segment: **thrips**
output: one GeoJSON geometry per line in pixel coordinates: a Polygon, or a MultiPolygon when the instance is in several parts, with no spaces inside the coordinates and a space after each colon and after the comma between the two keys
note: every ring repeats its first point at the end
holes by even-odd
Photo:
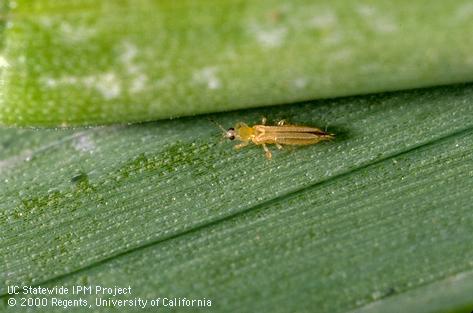
{"type": "Polygon", "coordinates": [[[335,135],[322,130],[318,128],[299,125],[287,124],[285,120],[279,121],[276,125],[272,126],[266,125],[266,118],[263,118],[261,125],[255,125],[251,127],[246,124],[241,122],[237,123],[235,127],[230,128],[226,131],[223,127],[219,126],[224,132],[224,137],[232,140],[237,139],[243,142],[234,146],[237,149],[247,146],[251,142],[257,145],[261,145],[264,149],[266,158],[271,159],[272,155],[266,144],[275,144],[278,149],[282,149],[284,145],[307,145],[316,144],[320,142],[334,139],[335,135]]]}

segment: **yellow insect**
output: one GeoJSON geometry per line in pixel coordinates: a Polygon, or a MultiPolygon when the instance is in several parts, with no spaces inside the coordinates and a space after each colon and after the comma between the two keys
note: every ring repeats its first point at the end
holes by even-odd
{"type": "Polygon", "coordinates": [[[250,141],[257,145],[261,145],[264,149],[266,158],[271,160],[272,154],[266,145],[269,144],[275,144],[278,149],[282,149],[284,145],[308,145],[315,144],[319,142],[334,139],[335,135],[321,130],[319,128],[287,124],[285,120],[281,120],[274,126],[266,126],[266,118],[262,118],[262,125],[255,125],[251,127],[246,124],[241,122],[237,123],[235,127],[230,128],[226,130],[219,126],[224,132],[224,137],[232,140],[237,139],[243,142],[236,145],[235,148],[239,149],[248,145],[250,141]]]}

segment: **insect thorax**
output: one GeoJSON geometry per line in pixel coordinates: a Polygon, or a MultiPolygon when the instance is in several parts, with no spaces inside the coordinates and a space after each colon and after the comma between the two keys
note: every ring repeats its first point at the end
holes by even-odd
{"type": "Polygon", "coordinates": [[[254,129],[246,125],[239,125],[239,127],[237,129],[238,134],[241,140],[246,141],[251,139],[251,138],[254,134],[254,129]]]}

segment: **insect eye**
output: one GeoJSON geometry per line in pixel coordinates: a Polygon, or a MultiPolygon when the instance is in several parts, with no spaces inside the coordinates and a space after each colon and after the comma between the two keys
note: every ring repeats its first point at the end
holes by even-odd
{"type": "Polygon", "coordinates": [[[231,140],[234,140],[235,138],[235,129],[233,128],[229,128],[226,133],[226,136],[225,137],[231,140]]]}

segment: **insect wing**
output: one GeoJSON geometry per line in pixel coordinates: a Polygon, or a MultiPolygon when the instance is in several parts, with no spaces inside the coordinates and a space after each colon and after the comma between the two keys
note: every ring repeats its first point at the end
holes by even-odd
{"type": "Polygon", "coordinates": [[[318,128],[302,126],[292,125],[272,126],[268,126],[258,125],[254,127],[258,129],[262,132],[273,133],[280,132],[289,133],[287,132],[302,133],[309,133],[322,135],[326,134],[325,132],[318,128]]]}
{"type": "Polygon", "coordinates": [[[310,133],[288,132],[283,132],[280,131],[276,132],[267,132],[257,137],[257,141],[263,143],[276,143],[290,145],[307,145],[314,144],[325,139],[323,136],[310,133]]]}

